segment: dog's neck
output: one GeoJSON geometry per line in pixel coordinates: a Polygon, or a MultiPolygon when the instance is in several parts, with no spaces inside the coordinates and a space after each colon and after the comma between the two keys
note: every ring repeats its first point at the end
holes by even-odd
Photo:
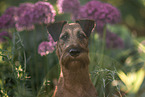
{"type": "Polygon", "coordinates": [[[64,67],[62,65],[61,69],[61,73],[60,76],[64,82],[65,87],[70,88],[78,88],[76,87],[80,88],[79,87],[83,88],[88,87],[91,83],[91,81],[89,75],[88,65],[86,66],[84,67],[86,68],[81,68],[80,70],[76,71],[72,71],[68,70],[64,67]]]}

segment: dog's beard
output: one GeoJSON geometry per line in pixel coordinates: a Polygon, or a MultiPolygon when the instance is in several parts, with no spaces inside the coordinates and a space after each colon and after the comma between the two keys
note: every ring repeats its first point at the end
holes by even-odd
{"type": "Polygon", "coordinates": [[[83,52],[82,52],[76,57],[69,56],[71,55],[67,52],[64,52],[60,58],[60,64],[66,68],[66,69],[74,71],[85,68],[89,63],[89,61],[88,52],[87,51],[83,52]]]}

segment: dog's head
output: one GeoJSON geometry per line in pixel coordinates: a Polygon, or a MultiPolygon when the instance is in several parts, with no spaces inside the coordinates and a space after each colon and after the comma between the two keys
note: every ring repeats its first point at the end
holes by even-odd
{"type": "Polygon", "coordinates": [[[57,47],[56,52],[59,59],[60,63],[61,64],[68,69],[74,69],[83,67],[88,64],[89,64],[88,51],[88,39],[92,31],[95,26],[95,22],[92,20],[77,20],[76,23],[71,23],[69,24],[65,21],[49,24],[47,27],[48,31],[51,35],[53,37],[54,41],[57,41],[57,47]]]}

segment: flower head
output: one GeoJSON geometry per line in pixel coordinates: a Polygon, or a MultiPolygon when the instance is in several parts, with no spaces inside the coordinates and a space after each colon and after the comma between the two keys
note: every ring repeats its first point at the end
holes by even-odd
{"type": "Polygon", "coordinates": [[[4,14],[15,15],[16,15],[17,9],[17,7],[12,6],[8,8],[7,8],[5,12],[4,13],[4,14]]]}
{"type": "Polygon", "coordinates": [[[18,8],[16,20],[17,21],[16,26],[17,30],[20,31],[21,31],[25,29],[30,30],[34,29],[33,18],[32,12],[33,12],[34,5],[30,3],[24,3],[22,4],[18,7],[18,8]]]}
{"type": "Polygon", "coordinates": [[[78,9],[79,11],[80,4],[79,0],[58,0],[57,5],[59,9],[59,12],[62,13],[63,12],[72,13],[74,13],[72,14],[77,13],[78,9]]]}
{"type": "Polygon", "coordinates": [[[111,5],[106,3],[101,3],[103,2],[92,0],[94,1],[91,1],[87,3],[83,6],[81,6],[77,14],[74,15],[74,19],[92,19],[96,21],[97,25],[97,31],[102,32],[103,32],[104,25],[107,23],[112,24],[114,24],[120,21],[120,13],[117,8],[116,8],[111,5]]]}
{"type": "Polygon", "coordinates": [[[28,12],[26,11],[32,10],[34,6],[34,4],[30,3],[24,3],[20,4],[17,11],[17,15],[18,17],[23,16],[28,12]]]}
{"type": "Polygon", "coordinates": [[[46,55],[53,52],[54,50],[54,48],[56,44],[56,42],[54,42],[54,41],[50,34],[48,36],[49,42],[47,41],[45,41],[41,43],[40,44],[38,48],[38,52],[41,56],[46,55]]]}
{"type": "Polygon", "coordinates": [[[44,23],[46,24],[54,21],[55,11],[53,8],[53,7],[50,3],[46,2],[38,1],[40,2],[38,2],[34,4],[28,3],[24,3],[20,5],[17,12],[17,16],[16,21],[17,19],[16,27],[18,31],[27,30],[33,30],[34,28],[34,24],[40,24],[44,23]]]}
{"type": "Polygon", "coordinates": [[[46,55],[53,52],[54,51],[54,47],[53,47],[51,42],[43,41],[45,42],[40,43],[39,47],[38,48],[38,52],[41,56],[46,55]]]}
{"type": "Polygon", "coordinates": [[[32,15],[33,13],[33,19],[34,23],[45,23],[46,24],[54,21],[55,11],[53,8],[53,7],[50,3],[46,2],[38,1],[40,2],[35,3],[34,9],[32,15]]]}
{"type": "Polygon", "coordinates": [[[40,24],[44,23],[46,24],[54,21],[55,11],[53,8],[53,7],[50,3],[46,2],[38,1],[40,2],[38,2],[34,4],[28,3],[24,3],[20,4],[20,5],[17,9],[16,7],[12,7],[8,8],[5,12],[0,18],[0,29],[5,28],[6,28],[17,27],[15,28],[19,31],[26,30],[33,30],[34,28],[34,24],[40,24]]]}
{"type": "Polygon", "coordinates": [[[11,37],[8,32],[4,31],[2,32],[0,32],[0,43],[3,42],[7,41],[6,40],[6,37],[11,38],[11,37]]]}
{"type": "Polygon", "coordinates": [[[0,29],[6,29],[15,27],[15,19],[17,8],[15,7],[9,7],[5,12],[0,18],[0,29]]]}
{"type": "Polygon", "coordinates": [[[106,44],[107,48],[113,48],[111,49],[115,48],[113,49],[120,48],[124,48],[124,43],[122,39],[114,33],[107,31],[106,34],[107,38],[106,36],[106,44]]]}

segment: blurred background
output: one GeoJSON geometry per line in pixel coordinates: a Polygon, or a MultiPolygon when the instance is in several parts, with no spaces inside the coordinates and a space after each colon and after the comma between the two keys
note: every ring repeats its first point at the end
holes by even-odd
{"type": "Polygon", "coordinates": [[[89,65],[91,79],[97,90],[99,97],[145,97],[145,40],[145,0],[79,0],[1,0],[0,3],[0,97],[51,97],[58,79],[60,70],[59,63],[57,57],[55,53],[55,47],[56,43],[47,31],[46,27],[48,23],[55,22],[65,20],[69,22],[69,23],[73,22],[77,19],[94,19],[97,26],[90,37],[89,42],[89,47],[90,67],[89,65]]]}

